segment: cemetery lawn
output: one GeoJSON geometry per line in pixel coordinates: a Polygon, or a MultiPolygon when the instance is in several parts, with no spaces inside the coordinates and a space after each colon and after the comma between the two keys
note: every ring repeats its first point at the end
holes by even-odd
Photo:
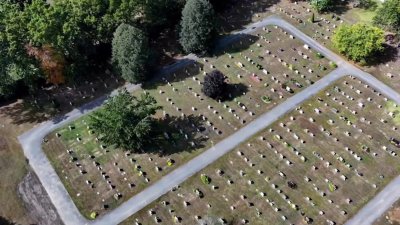
{"type": "MultiPolygon", "coordinates": [[[[331,13],[319,14],[315,12],[307,1],[299,1],[297,5],[290,3],[287,1],[283,1],[276,5],[275,13],[294,25],[300,30],[339,55],[341,54],[332,46],[331,38],[336,28],[341,24],[351,24],[371,19],[373,13],[367,10],[347,8],[339,14],[331,13]],[[309,21],[313,13],[315,13],[316,22],[312,23],[309,21]],[[361,18],[357,18],[353,12],[358,10],[361,18]],[[305,22],[300,24],[299,21],[305,22]]],[[[361,69],[373,75],[378,79],[395,90],[400,90],[400,76],[395,76],[400,69],[400,59],[397,46],[399,43],[398,41],[386,46],[385,52],[378,56],[376,60],[367,66],[358,66],[362,67],[361,69]]],[[[377,1],[379,6],[381,5],[380,1],[377,1]]]]}
{"type": "Polygon", "coordinates": [[[70,124],[75,128],[71,130],[66,126],[48,135],[48,141],[43,148],[80,211],[87,217],[93,212],[101,214],[115,207],[177,167],[247,124],[259,116],[316,81],[334,69],[330,67],[328,59],[319,56],[313,49],[304,48],[304,44],[279,28],[269,26],[243,38],[227,47],[226,52],[215,53],[215,56],[202,59],[172,74],[154,78],[151,82],[143,85],[143,89],[131,94],[138,95],[143,91],[149,92],[163,108],[155,117],[159,122],[158,133],[167,132],[172,139],[168,140],[162,135],[157,136],[157,140],[142,153],[130,154],[110,146],[101,147],[102,143],[95,140],[97,134],[90,134],[86,124],[87,116],[70,124]],[[219,102],[205,97],[201,91],[201,84],[205,72],[209,72],[217,68],[226,75],[229,86],[229,95],[225,101],[219,102]],[[263,101],[266,97],[271,100],[267,102],[263,101]],[[116,200],[113,195],[120,193],[116,200]],[[56,137],[57,132],[62,136],[56,137]],[[172,159],[172,165],[168,165],[172,159]]]}
{"type": "Polygon", "coordinates": [[[307,218],[315,224],[325,224],[329,221],[333,221],[337,224],[342,224],[353,215],[400,172],[400,166],[398,162],[397,147],[390,143],[389,138],[400,140],[400,133],[392,131],[398,129],[385,105],[389,100],[359,80],[352,77],[345,77],[303,104],[268,128],[189,179],[121,224],[174,224],[177,220],[182,224],[196,224],[202,221],[232,224],[244,223],[251,224],[306,224],[307,218]],[[200,179],[202,173],[210,178],[210,183],[206,184],[200,179]],[[290,186],[289,181],[295,184],[290,186]]]}

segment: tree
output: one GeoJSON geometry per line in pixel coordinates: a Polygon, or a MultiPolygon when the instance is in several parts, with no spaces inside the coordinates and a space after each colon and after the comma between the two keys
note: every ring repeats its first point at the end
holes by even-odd
{"type": "Polygon", "coordinates": [[[333,2],[332,0],[310,0],[310,4],[319,12],[323,12],[327,11],[332,8],[333,2]]]}
{"type": "Polygon", "coordinates": [[[190,53],[204,53],[210,49],[210,46],[215,35],[216,28],[215,23],[216,22],[214,9],[208,0],[188,0],[182,12],[182,19],[180,24],[181,28],[180,35],[180,42],[185,52],[190,53]]]}
{"type": "Polygon", "coordinates": [[[386,0],[382,5],[381,7],[377,9],[377,12],[373,20],[375,24],[385,29],[388,29],[395,32],[400,32],[400,0],[386,0]]]}
{"type": "Polygon", "coordinates": [[[34,87],[35,81],[42,76],[42,75],[38,67],[38,62],[34,59],[29,57],[26,50],[26,43],[28,42],[26,25],[28,19],[22,11],[19,5],[8,1],[1,1],[0,4],[0,80],[0,97],[8,97],[12,95],[16,92],[15,88],[18,84],[22,84],[28,87],[34,87]]]}
{"type": "Polygon", "coordinates": [[[139,150],[152,139],[151,135],[154,125],[152,117],[161,107],[157,105],[157,103],[155,99],[147,93],[146,94],[142,94],[140,99],[133,96],[126,90],[122,90],[115,97],[110,97],[104,107],[93,113],[90,117],[89,122],[89,126],[98,134],[101,141],[108,145],[114,145],[125,150],[139,150]]]}
{"type": "Polygon", "coordinates": [[[214,99],[222,99],[224,96],[226,92],[227,88],[227,84],[225,81],[225,77],[220,71],[216,70],[215,70],[205,76],[202,88],[202,92],[207,96],[214,99]]]}
{"type": "Polygon", "coordinates": [[[121,24],[115,32],[114,37],[112,43],[112,60],[117,69],[121,74],[123,78],[132,83],[137,83],[144,80],[148,74],[151,58],[151,52],[148,43],[148,39],[144,32],[139,29],[129,25],[125,24],[121,24]]]}
{"type": "Polygon", "coordinates": [[[384,35],[384,31],[379,28],[372,26],[358,23],[353,25],[343,25],[339,26],[332,39],[334,46],[342,53],[347,56],[352,60],[357,61],[365,61],[369,59],[377,53],[383,51],[384,35]]]}
{"type": "Polygon", "coordinates": [[[359,0],[359,7],[362,8],[367,9],[371,9],[373,10],[377,8],[377,6],[378,6],[376,1],[374,0],[359,0]]]}

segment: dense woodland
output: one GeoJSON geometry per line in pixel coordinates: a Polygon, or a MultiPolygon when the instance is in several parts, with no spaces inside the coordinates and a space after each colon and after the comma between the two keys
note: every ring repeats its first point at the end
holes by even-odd
{"type": "MultiPolygon", "coordinates": [[[[148,79],[151,70],[157,62],[159,52],[152,48],[149,43],[153,40],[165,29],[174,29],[178,40],[173,40],[181,43],[182,47],[181,52],[203,54],[212,48],[212,41],[217,34],[215,25],[216,15],[234,0],[154,0],[150,1],[140,0],[52,0],[50,4],[43,0],[2,0],[0,4],[0,51],[1,55],[0,64],[0,98],[7,98],[23,90],[33,92],[38,91],[44,84],[57,85],[73,82],[78,78],[90,79],[94,71],[103,71],[111,64],[114,71],[127,81],[135,83],[148,79]],[[119,26],[123,27],[118,31],[119,26]]],[[[374,21],[376,26],[395,32],[399,32],[400,22],[400,0],[387,0],[379,10],[374,21]]],[[[325,13],[335,7],[335,1],[329,0],[309,0],[318,12],[325,13]]],[[[350,58],[359,61],[369,56],[364,53],[356,53],[361,49],[351,49],[338,43],[341,52],[348,55],[348,51],[354,52],[350,58]]],[[[359,0],[361,7],[373,7],[370,0],[359,0]]],[[[354,42],[346,38],[335,38],[343,41],[345,45],[354,46],[354,42]]],[[[377,30],[371,29],[357,29],[362,32],[377,30]]],[[[380,30],[370,35],[383,35],[380,30]]],[[[381,40],[381,37],[372,37],[373,40],[381,40]]],[[[376,53],[375,49],[371,54],[376,53]]]]}
{"type": "MultiPolygon", "coordinates": [[[[0,2],[0,51],[2,56],[0,60],[0,97],[10,97],[18,91],[24,90],[37,91],[39,87],[45,83],[57,85],[72,81],[78,77],[91,76],[94,68],[104,68],[110,61],[112,53],[112,48],[111,44],[117,27],[122,24],[133,27],[131,31],[141,32],[142,43],[137,48],[149,48],[148,38],[156,38],[161,31],[168,28],[179,30],[179,24],[181,17],[180,13],[175,13],[182,10],[185,5],[186,0],[154,0],[150,1],[136,0],[108,0],[104,1],[92,0],[54,0],[50,5],[43,0],[5,0],[0,2]]],[[[137,76],[131,74],[131,78],[123,77],[132,82],[143,80],[145,73],[137,76]]],[[[140,50],[153,54],[145,56],[157,60],[157,53],[145,50],[140,50]]],[[[217,9],[221,8],[221,3],[228,1],[211,1],[217,9]]],[[[121,72],[123,66],[115,65],[117,72],[121,72]]],[[[139,72],[147,73],[144,67],[139,72]]],[[[156,60],[150,60],[152,64],[156,60]]]]}

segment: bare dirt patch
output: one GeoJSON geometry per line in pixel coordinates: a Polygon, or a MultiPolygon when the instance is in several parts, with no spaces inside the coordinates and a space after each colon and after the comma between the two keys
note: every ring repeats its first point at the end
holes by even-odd
{"type": "Polygon", "coordinates": [[[389,219],[392,223],[400,224],[400,207],[396,208],[395,208],[387,214],[390,214],[388,215],[389,219]]]}
{"type": "Polygon", "coordinates": [[[50,200],[47,194],[36,175],[30,171],[17,188],[21,198],[24,200],[28,213],[32,219],[36,224],[47,225],[61,225],[63,224],[56,210],[50,200]]]}

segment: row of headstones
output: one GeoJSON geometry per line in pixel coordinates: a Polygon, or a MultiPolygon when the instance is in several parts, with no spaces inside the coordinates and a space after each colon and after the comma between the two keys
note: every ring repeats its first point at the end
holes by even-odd
{"type": "MultiPolygon", "coordinates": [[[[351,90],[356,90],[354,91],[358,94],[362,94],[364,92],[360,90],[355,88],[353,85],[349,84],[350,83],[346,81],[342,82],[347,86],[350,87],[351,90]]],[[[384,107],[380,104],[379,104],[370,97],[368,97],[367,100],[369,103],[376,104],[379,109],[381,109],[384,107]]],[[[371,89],[369,85],[365,84],[364,84],[364,88],[368,90],[372,90],[377,96],[381,96],[381,93],[376,91],[373,89],[371,89]]],[[[342,90],[342,95],[347,96],[345,97],[351,100],[354,101],[354,98],[351,97],[343,91],[342,90]]],[[[364,103],[360,102],[359,101],[358,105],[360,108],[364,108],[365,107],[364,103]]],[[[393,112],[389,112],[387,113],[389,117],[394,118],[394,114],[393,112]]],[[[383,99],[386,103],[388,100],[388,98],[387,97],[383,97],[383,99]]],[[[384,118],[379,121],[384,122],[384,118]]],[[[397,103],[393,106],[397,107],[397,103]]],[[[361,84],[363,84],[361,81],[358,82],[361,84]]],[[[393,129],[396,130],[396,128],[393,129]]]]}
{"type": "MultiPolygon", "coordinates": [[[[283,192],[283,190],[279,189],[277,185],[275,183],[271,183],[270,180],[272,180],[268,177],[267,176],[264,180],[271,184],[271,188],[275,190],[278,194],[289,206],[291,208],[296,211],[301,211],[299,206],[292,202],[288,196],[288,195],[283,192]]],[[[267,201],[276,212],[281,211],[279,207],[274,207],[275,203],[271,200],[267,198],[267,201]]],[[[249,162],[248,161],[247,157],[245,157],[243,152],[238,150],[237,155],[242,158],[247,162],[249,162]]],[[[277,171],[278,175],[285,180],[286,180],[286,175],[285,173],[281,171],[277,171]]],[[[301,215],[303,216],[305,221],[309,221],[307,220],[311,219],[303,214],[301,215]]],[[[267,193],[261,192],[260,191],[260,196],[265,197],[267,193]]],[[[239,170],[240,176],[244,176],[245,174],[241,169],[240,172],[239,170]]],[[[257,170],[257,173],[261,175],[264,172],[261,170],[257,170]]],[[[284,159],[286,157],[281,154],[278,155],[280,155],[280,159],[284,159]]],[[[288,165],[292,165],[289,160],[285,161],[290,163],[285,163],[288,165]]],[[[282,219],[286,220],[286,217],[282,215],[282,219]]],[[[261,155],[260,158],[265,158],[265,155],[261,155]]],[[[263,138],[264,137],[259,138],[262,140],[263,138]]],[[[248,145],[252,146],[251,145],[250,142],[248,145]]],[[[278,154],[276,150],[275,152],[277,154],[278,154]]]]}
{"type": "MultiPolygon", "coordinates": [[[[347,168],[354,172],[357,176],[362,177],[362,174],[357,171],[351,164],[347,163],[345,159],[334,152],[336,154],[332,154],[332,152],[331,153],[332,155],[336,157],[337,160],[347,168]]],[[[362,164],[362,157],[358,154],[347,147],[343,148],[352,156],[358,161],[361,161],[362,164]]],[[[321,131],[325,131],[328,137],[329,136],[333,136],[331,132],[326,130],[326,129],[321,126],[320,127],[321,131]]],[[[333,170],[334,174],[340,172],[336,169],[333,170]]],[[[325,162],[326,165],[330,166],[332,164],[329,162],[325,162]]],[[[362,178],[365,182],[370,183],[366,178],[362,178]]],[[[328,122],[332,124],[333,119],[329,119],[328,122]]],[[[305,133],[310,134],[311,132],[307,131],[309,130],[305,130],[304,129],[305,133]]],[[[338,138],[334,138],[335,142],[336,141],[340,140],[338,138]]],[[[378,154],[374,153],[373,152],[373,156],[375,156],[378,154]]],[[[321,159],[318,153],[317,157],[321,159]]],[[[342,180],[346,178],[341,176],[342,180]]],[[[377,186],[373,184],[374,189],[377,186]]]]}
{"type": "MultiPolygon", "coordinates": [[[[355,124],[354,124],[345,117],[343,116],[339,116],[340,119],[345,121],[347,125],[348,125],[356,129],[361,133],[363,133],[365,132],[361,129],[357,129],[357,125],[355,124]]],[[[324,132],[328,137],[331,136],[333,137],[335,141],[338,140],[338,139],[333,136],[331,131],[329,131],[323,127],[321,125],[320,128],[321,132],[324,132]]],[[[361,159],[361,157],[351,151],[349,151],[356,160],[360,161],[361,159]]],[[[327,120],[327,122],[332,125],[336,123],[336,121],[332,118],[327,120]]],[[[371,121],[367,121],[363,116],[360,120],[362,122],[366,122],[367,124],[371,124],[371,121]]],[[[351,134],[348,130],[343,133],[347,136],[351,136],[351,134]]],[[[339,112],[337,109],[333,108],[332,107],[332,111],[338,114],[339,112]]],[[[315,109],[315,113],[319,114],[321,113],[319,109],[315,109]]],[[[312,137],[315,135],[310,132],[306,132],[312,136],[312,137]]],[[[377,153],[373,152],[375,153],[372,153],[372,156],[377,156],[377,153]]],[[[298,110],[300,113],[301,114],[305,113],[300,109],[301,110],[298,110]]],[[[314,120],[311,116],[310,121],[315,121],[315,118],[314,120]]],[[[367,135],[371,138],[369,139],[373,139],[374,138],[370,135],[367,135]]],[[[396,127],[391,128],[395,130],[396,130],[396,127]]],[[[327,95],[329,96],[330,94],[328,93],[327,95]]]]}
{"type": "MultiPolygon", "coordinates": [[[[360,118],[360,120],[361,122],[366,123],[370,126],[372,122],[368,120],[364,117],[360,118]]],[[[370,97],[366,100],[370,103],[377,104],[377,105],[380,110],[383,106],[379,104],[375,103],[370,97]]],[[[387,122],[387,119],[383,118],[381,118],[378,120],[384,124],[388,123],[387,122]]],[[[388,150],[388,153],[392,155],[392,156],[396,156],[397,155],[394,151],[388,150]]],[[[394,117],[394,113],[392,112],[387,112],[388,116],[392,118],[394,117]]],[[[365,103],[361,103],[363,104],[359,104],[357,105],[361,108],[363,108],[365,107],[365,103]]],[[[352,110],[348,109],[354,114],[358,114],[356,110],[352,110]]],[[[396,126],[392,126],[392,130],[396,131],[398,129],[396,126]]],[[[382,149],[386,150],[388,149],[387,146],[382,146],[382,149]]],[[[359,90],[356,90],[356,93],[360,94],[363,93],[359,90]]],[[[378,92],[374,91],[377,95],[377,96],[381,96],[382,95],[378,92]]],[[[334,98],[331,99],[338,102],[338,99],[334,97],[334,98]]],[[[388,101],[388,100],[385,96],[383,99],[384,101],[388,101]]],[[[370,135],[368,135],[370,139],[372,139],[374,138],[370,135]]],[[[355,98],[349,97],[346,98],[350,99],[350,100],[355,98]]],[[[363,87],[367,88],[370,86],[366,85],[363,87]]],[[[359,129],[359,130],[362,134],[363,131],[359,129]]],[[[345,95],[344,92],[340,92],[344,95],[345,95]]],[[[341,117],[341,119],[346,119],[343,117],[341,117]]],[[[350,123],[349,123],[350,125],[352,124],[350,123]]],[[[340,100],[339,103],[340,105],[340,100]]],[[[351,105],[353,104],[348,104],[351,105]]]]}
{"type": "MultiPolygon", "coordinates": [[[[314,188],[313,188],[316,192],[317,190],[317,194],[323,197],[327,196],[325,195],[327,194],[321,191],[314,185],[313,184],[314,188]]],[[[306,200],[313,206],[315,206],[312,201],[310,197],[306,197],[306,200]]],[[[282,172],[280,171],[278,172],[281,177],[286,178],[286,175],[282,172]]],[[[286,158],[287,157],[280,153],[279,154],[279,158],[282,159],[286,158]]],[[[311,182],[311,179],[307,177],[304,178],[306,182],[311,182]]],[[[320,209],[319,213],[320,215],[324,215],[324,211],[321,211],[320,209]]],[[[333,201],[329,199],[327,199],[329,203],[333,204],[333,201]]],[[[345,214],[347,213],[344,211],[342,211],[343,216],[345,214]]],[[[266,139],[262,137],[261,136],[260,140],[266,139]]],[[[314,166],[312,167],[316,170],[317,168],[314,166]]],[[[329,182],[329,180],[324,180],[327,182],[329,182]]],[[[277,154],[278,154],[276,150],[275,152],[277,154]]]]}

